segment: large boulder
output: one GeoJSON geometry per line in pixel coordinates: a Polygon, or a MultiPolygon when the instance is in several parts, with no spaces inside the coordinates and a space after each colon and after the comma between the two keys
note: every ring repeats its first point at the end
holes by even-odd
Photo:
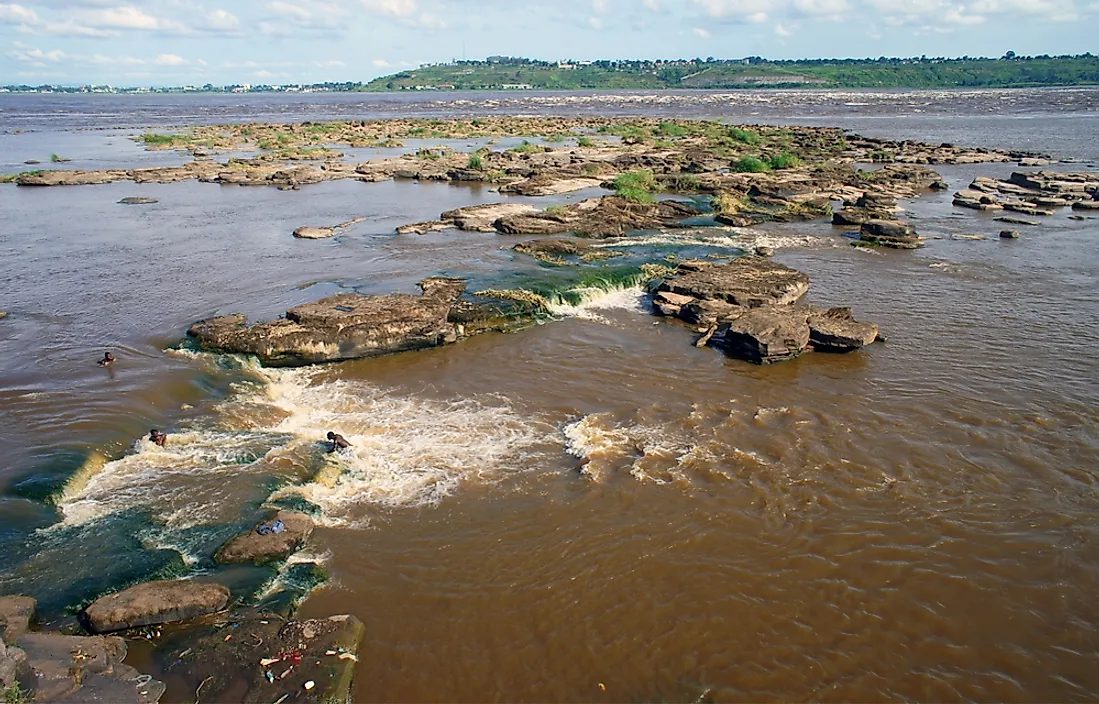
{"type": "Polygon", "coordinates": [[[284,319],[249,326],[242,315],[226,316],[200,321],[187,332],[204,348],[221,351],[256,355],[266,366],[293,366],[367,357],[435,346],[454,341],[457,333],[447,319],[452,306],[465,289],[465,282],[456,279],[432,278],[419,283],[424,295],[418,296],[399,294],[376,296],[342,294],[291,309],[284,319]]]}
{"type": "Polygon", "coordinates": [[[221,564],[246,563],[262,564],[275,560],[284,559],[294,552],[311,536],[314,526],[313,520],[304,513],[283,510],[254,528],[231,539],[220,548],[215,556],[215,561],[221,564]],[[282,530],[278,532],[268,531],[260,532],[264,526],[268,527],[280,521],[282,530]]]}
{"type": "Polygon", "coordinates": [[[85,609],[84,615],[91,631],[97,633],[107,633],[139,627],[186,620],[219,611],[227,606],[230,596],[229,590],[222,585],[188,580],[174,580],[144,583],[98,599],[85,609]]]}
{"type": "Polygon", "coordinates": [[[809,288],[809,276],[765,257],[749,256],[736,259],[727,264],[705,266],[662,282],[658,287],[658,291],[678,294],[696,299],[717,299],[737,306],[752,307],[789,304],[803,297],[809,288]]]}
{"type": "Polygon", "coordinates": [[[330,227],[319,227],[303,226],[298,228],[292,233],[295,238],[304,239],[323,239],[335,236],[335,229],[330,227]]]}
{"type": "Polygon", "coordinates": [[[516,203],[498,203],[460,208],[442,213],[440,217],[441,222],[450,223],[455,228],[465,231],[488,232],[496,232],[492,224],[500,218],[536,212],[538,210],[531,205],[516,203]]]}

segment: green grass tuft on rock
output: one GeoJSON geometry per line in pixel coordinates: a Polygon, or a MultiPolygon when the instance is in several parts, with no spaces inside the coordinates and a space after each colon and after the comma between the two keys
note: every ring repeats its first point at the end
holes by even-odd
{"type": "Polygon", "coordinates": [[[732,166],[734,171],[745,173],[762,173],[770,171],[771,167],[768,163],[757,157],[751,156],[744,156],[734,162],[732,166]]]}

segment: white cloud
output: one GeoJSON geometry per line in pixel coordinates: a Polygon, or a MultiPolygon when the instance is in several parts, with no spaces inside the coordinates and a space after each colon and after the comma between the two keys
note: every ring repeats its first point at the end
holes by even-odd
{"type": "Polygon", "coordinates": [[[33,9],[25,7],[21,5],[12,3],[2,3],[0,6],[0,22],[11,24],[35,24],[39,22],[37,14],[33,9]]]}
{"type": "Polygon", "coordinates": [[[698,7],[708,16],[719,21],[742,22],[749,22],[756,23],[765,21],[774,4],[771,0],[691,0],[698,7]]]}
{"type": "Polygon", "coordinates": [[[695,35],[703,39],[709,39],[713,36],[708,30],[701,28],[696,27],[692,29],[695,35]]]}
{"type": "Polygon", "coordinates": [[[206,27],[215,31],[236,31],[240,25],[240,21],[237,17],[225,10],[219,8],[208,14],[206,18],[206,27]]]}
{"type": "Polygon", "coordinates": [[[659,0],[642,0],[642,6],[651,12],[661,12],[662,10],[659,0]]]}
{"type": "Polygon", "coordinates": [[[590,27],[596,30],[600,30],[604,29],[604,23],[600,18],[596,17],[588,17],[588,23],[590,27]]]}
{"type": "Polygon", "coordinates": [[[789,37],[793,35],[792,31],[781,24],[775,24],[774,31],[777,36],[784,37],[789,37]]]}
{"type": "Polygon", "coordinates": [[[360,0],[361,4],[368,12],[397,20],[404,24],[423,29],[441,29],[447,26],[446,21],[434,14],[420,10],[417,0],[360,0]]]}
{"type": "Polygon", "coordinates": [[[592,0],[592,9],[594,13],[601,14],[606,14],[609,10],[609,0],[592,0]]]}
{"type": "Polygon", "coordinates": [[[793,5],[796,10],[802,14],[814,16],[831,16],[840,15],[848,12],[851,8],[847,0],[794,0],[793,5]]]}
{"type": "Polygon", "coordinates": [[[153,61],[154,64],[164,66],[179,66],[187,63],[187,61],[182,57],[172,54],[159,54],[153,61]]]}

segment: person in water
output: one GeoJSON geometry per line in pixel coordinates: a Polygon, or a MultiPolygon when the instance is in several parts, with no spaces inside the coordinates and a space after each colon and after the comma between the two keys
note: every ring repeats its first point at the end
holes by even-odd
{"type": "Polygon", "coordinates": [[[115,358],[111,352],[105,352],[103,359],[98,361],[98,365],[105,367],[111,366],[114,362],[115,358]]]}
{"type": "Polygon", "coordinates": [[[352,445],[342,436],[329,430],[327,437],[331,444],[329,451],[330,453],[349,448],[352,445]]]}
{"type": "Polygon", "coordinates": [[[162,432],[157,429],[151,429],[149,439],[157,445],[161,447],[164,447],[168,438],[167,434],[162,432]]]}

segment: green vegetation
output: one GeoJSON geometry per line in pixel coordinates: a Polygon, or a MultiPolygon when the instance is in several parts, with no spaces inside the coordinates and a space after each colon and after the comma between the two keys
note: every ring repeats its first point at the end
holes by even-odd
{"type": "Polygon", "coordinates": [[[744,156],[733,163],[732,167],[734,171],[748,173],[763,173],[771,170],[771,165],[758,157],[750,156],[744,156]]]}
{"type": "Polygon", "coordinates": [[[55,153],[51,153],[50,158],[51,163],[66,163],[72,160],[67,158],[62,157],[55,153]]]}
{"type": "Polygon", "coordinates": [[[3,704],[23,704],[28,701],[27,696],[22,690],[18,681],[11,684],[0,692],[3,698],[3,704]]]}
{"type": "Polygon", "coordinates": [[[527,154],[545,151],[543,147],[537,146],[532,144],[528,141],[524,140],[521,145],[514,148],[508,151],[516,153],[527,154]]]}
{"type": "Polygon", "coordinates": [[[169,135],[150,133],[146,133],[141,138],[141,140],[147,148],[162,148],[167,149],[171,148],[184,147],[190,144],[192,138],[184,135],[169,135]]]}
{"type": "Polygon", "coordinates": [[[714,196],[711,201],[711,207],[715,213],[725,215],[734,215],[750,207],[744,196],[734,194],[727,192],[721,192],[714,196]]]}
{"type": "Polygon", "coordinates": [[[484,163],[482,157],[478,154],[471,154],[468,163],[467,168],[474,170],[484,170],[484,163]]]}
{"type": "Polygon", "coordinates": [[[641,169],[621,174],[614,180],[614,187],[616,195],[630,201],[640,203],[651,203],[654,199],[652,194],[656,189],[656,180],[653,172],[648,169],[641,169]]]}
{"type": "Polygon", "coordinates": [[[731,127],[728,131],[728,136],[732,139],[743,144],[754,145],[758,144],[760,140],[758,133],[748,130],[736,127],[731,127]]]}
{"type": "Polygon", "coordinates": [[[556,204],[545,208],[544,212],[552,214],[562,214],[567,212],[567,206],[560,204],[556,204]]]}
{"type": "Polygon", "coordinates": [[[582,136],[578,138],[577,146],[583,148],[592,148],[596,146],[596,142],[588,136],[582,136]]]}
{"type": "Polygon", "coordinates": [[[521,58],[497,57],[490,61],[461,61],[402,72],[349,88],[364,91],[439,90],[542,89],[546,90],[694,88],[713,89],[810,86],[817,87],[913,88],[990,87],[1099,84],[1099,58],[1089,53],[1079,55],[1022,57],[1010,52],[1002,58],[957,57],[953,58],[933,57],[772,61],[757,57],[736,60],[716,59],[686,59],[662,61],[604,61],[564,65],[521,58]]]}
{"type": "Polygon", "coordinates": [[[0,174],[0,183],[15,183],[21,176],[28,175],[36,175],[42,173],[42,170],[35,170],[33,171],[28,171],[12,174],[0,174]]]}
{"type": "Polygon", "coordinates": [[[774,155],[768,159],[768,163],[771,169],[778,170],[796,167],[800,165],[801,161],[796,155],[784,152],[779,154],[774,155]]]}

